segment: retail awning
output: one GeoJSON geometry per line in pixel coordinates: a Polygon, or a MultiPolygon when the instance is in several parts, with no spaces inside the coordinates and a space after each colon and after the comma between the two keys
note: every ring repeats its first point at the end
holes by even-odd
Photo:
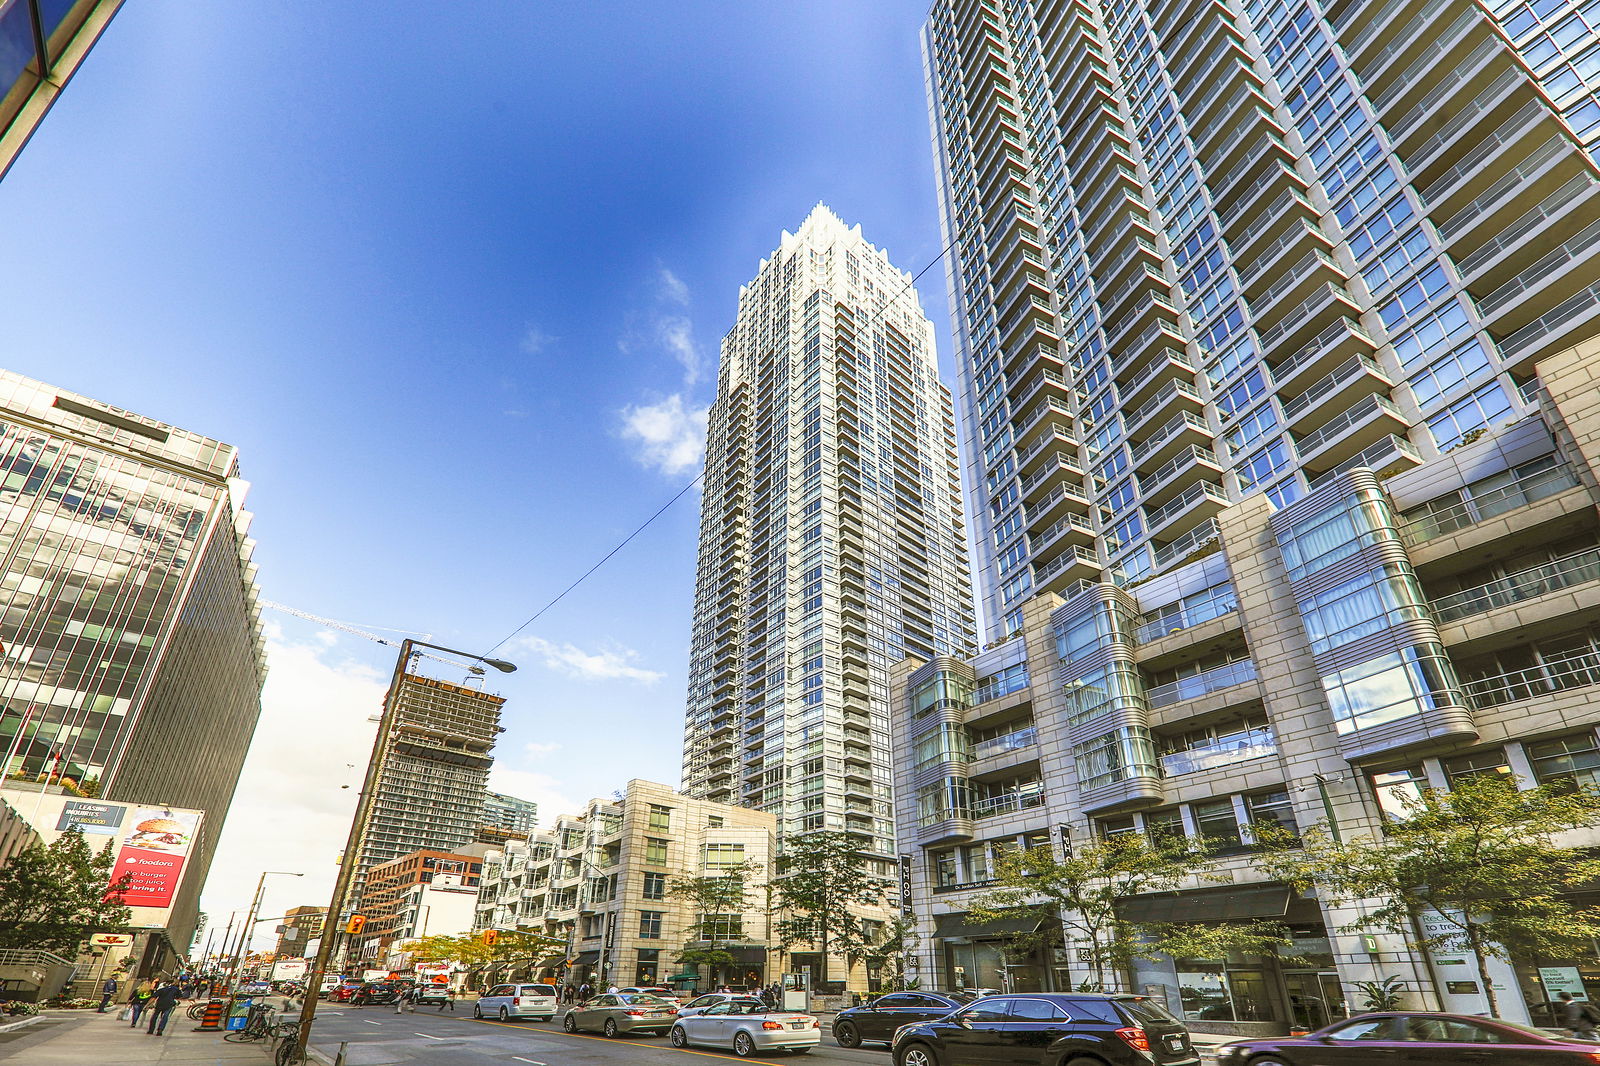
{"type": "Polygon", "coordinates": [[[1042,923],[1042,917],[1036,912],[1030,910],[986,920],[975,917],[968,912],[955,912],[935,915],[935,926],[934,935],[941,938],[962,937],[1011,936],[1036,932],[1042,923]]]}
{"type": "Polygon", "coordinates": [[[1119,916],[1126,921],[1141,923],[1185,923],[1257,918],[1282,918],[1286,915],[1292,895],[1290,887],[1283,884],[1254,884],[1174,893],[1167,893],[1133,896],[1120,901],[1117,906],[1119,916]]]}
{"type": "Polygon", "coordinates": [[[600,950],[580,951],[577,956],[577,963],[580,965],[592,965],[598,963],[600,956],[600,950]]]}

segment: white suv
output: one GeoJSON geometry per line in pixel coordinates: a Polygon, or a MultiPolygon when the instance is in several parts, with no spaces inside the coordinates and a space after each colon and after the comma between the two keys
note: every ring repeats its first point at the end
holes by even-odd
{"type": "Polygon", "coordinates": [[[557,991],[554,986],[547,984],[506,984],[495,986],[482,995],[474,1006],[474,1017],[480,1019],[491,1016],[505,1022],[515,1018],[533,1018],[549,1022],[558,1011],[557,991]]]}

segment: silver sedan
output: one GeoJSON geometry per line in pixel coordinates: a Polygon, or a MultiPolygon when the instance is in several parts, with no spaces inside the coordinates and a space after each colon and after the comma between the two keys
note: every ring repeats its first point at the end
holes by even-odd
{"type": "Polygon", "coordinates": [[[569,1010],[563,1017],[563,1027],[568,1033],[583,1030],[603,1032],[607,1037],[615,1037],[625,1033],[647,1033],[657,1035],[671,1028],[677,1016],[675,1004],[654,997],[639,994],[609,993],[596,996],[569,1010]]]}
{"type": "Polygon", "coordinates": [[[683,1048],[693,1045],[730,1048],[740,1057],[750,1057],[765,1051],[786,1050],[804,1054],[821,1043],[821,1031],[819,1021],[811,1015],[780,1010],[770,1011],[757,1000],[730,1002],[714,1005],[693,1016],[680,1018],[671,1030],[671,1041],[674,1047],[683,1048]]]}
{"type": "Polygon", "coordinates": [[[730,1002],[761,1004],[762,1002],[759,998],[743,994],[733,993],[708,993],[691,1000],[679,1009],[680,1018],[698,1015],[715,1005],[730,1002]]]}

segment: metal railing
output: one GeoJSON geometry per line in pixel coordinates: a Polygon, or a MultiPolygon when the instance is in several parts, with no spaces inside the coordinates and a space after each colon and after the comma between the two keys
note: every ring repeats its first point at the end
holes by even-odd
{"type": "Polygon", "coordinates": [[[1230,590],[1227,594],[1190,608],[1184,608],[1141,624],[1136,631],[1136,639],[1142,643],[1152,641],[1198,624],[1238,610],[1237,596],[1230,590]]]}
{"type": "Polygon", "coordinates": [[[1302,365],[1317,357],[1343,333],[1347,332],[1366,339],[1376,347],[1376,343],[1367,332],[1355,319],[1347,316],[1340,319],[1323,330],[1299,351],[1278,363],[1272,373],[1275,380],[1281,383],[1288,378],[1302,365]]]}
{"type": "Polygon", "coordinates": [[[1600,306],[1600,281],[1559,304],[1550,311],[1505,337],[1500,344],[1503,353],[1509,355],[1542,341],[1563,328],[1574,318],[1588,315],[1595,307],[1600,306]]]}
{"type": "Polygon", "coordinates": [[[1146,695],[1151,708],[1164,706],[1199,697],[1208,693],[1256,679],[1257,673],[1253,661],[1245,659],[1148,689],[1146,695]]]}
{"type": "MultiPolygon", "coordinates": [[[[1460,261],[1459,270],[1463,277],[1473,274],[1481,267],[1510,249],[1522,246],[1533,231],[1544,225],[1549,218],[1592,190],[1599,182],[1587,174],[1579,174],[1564,184],[1487,243],[1460,261]]],[[[1566,144],[1561,144],[1563,154],[1567,149],[1566,144]]]]}
{"type": "Polygon", "coordinates": [[[1045,803],[1045,795],[1042,782],[1033,782],[1003,794],[974,800],[971,806],[971,815],[975,820],[998,814],[1040,807],[1045,803]]]}
{"type": "Polygon", "coordinates": [[[1481,710],[1556,692],[1600,684],[1600,653],[1589,651],[1546,661],[1537,666],[1478,679],[1464,684],[1463,689],[1473,704],[1481,710]]]}
{"type": "Polygon", "coordinates": [[[1161,755],[1161,762],[1163,776],[1172,777],[1234,764],[1240,761],[1274,755],[1278,751],[1274,731],[1270,726],[1218,737],[1211,741],[1180,751],[1161,755]]]}
{"type": "Polygon", "coordinates": [[[1346,436],[1349,430],[1363,420],[1384,410],[1398,418],[1403,418],[1399,408],[1383,394],[1373,393],[1354,404],[1328,423],[1296,441],[1302,460],[1336,440],[1346,436]]]}
{"type": "Polygon", "coordinates": [[[1197,461],[1207,462],[1214,466],[1221,466],[1218,458],[1212,450],[1199,445],[1191,444],[1147,477],[1138,477],[1141,492],[1150,493],[1181,469],[1197,461]]]}
{"type": "Polygon", "coordinates": [[[1587,258],[1596,244],[1600,244],[1600,222],[1594,222],[1542,257],[1511,280],[1479,300],[1479,309],[1486,315],[1493,314],[1523,297],[1528,291],[1579,259],[1587,258]]]}
{"type": "Polygon", "coordinates": [[[1372,357],[1359,353],[1338,366],[1332,371],[1308,387],[1306,391],[1293,399],[1283,403],[1282,407],[1285,418],[1294,419],[1344,384],[1365,371],[1388,381],[1381,367],[1372,357]]]}
{"type": "Polygon", "coordinates": [[[1578,481],[1570,466],[1562,464],[1540,470],[1442,509],[1407,520],[1400,527],[1401,536],[1410,544],[1419,544],[1473,525],[1577,486],[1578,481]]]}
{"type": "Polygon", "coordinates": [[[1445,623],[1600,579],[1600,547],[1583,550],[1484,584],[1448,595],[1433,601],[1432,608],[1438,622],[1445,623]]]}
{"type": "Polygon", "coordinates": [[[973,745],[971,755],[973,761],[991,756],[1019,750],[1032,746],[1037,742],[1037,729],[1033,725],[1026,728],[997,736],[973,745]]]}
{"type": "Polygon", "coordinates": [[[1025,672],[1007,677],[994,677],[989,682],[975,686],[971,698],[971,705],[975,706],[1025,688],[1030,684],[1029,675],[1025,672]]]}
{"type": "Polygon", "coordinates": [[[1153,453],[1185,427],[1196,429],[1210,436],[1210,428],[1205,418],[1188,411],[1183,411],[1158,428],[1148,439],[1134,446],[1132,450],[1133,463],[1137,464],[1153,453]]]}
{"type": "Polygon", "coordinates": [[[1158,508],[1146,508],[1146,528],[1153,532],[1181,514],[1203,499],[1209,498],[1226,505],[1230,502],[1222,485],[1208,480],[1203,480],[1198,482],[1179,496],[1158,508]]]}
{"type": "Polygon", "coordinates": [[[1153,555],[1154,564],[1159,567],[1181,558],[1212,540],[1220,536],[1220,527],[1215,518],[1210,518],[1170,544],[1155,548],[1153,555]]]}

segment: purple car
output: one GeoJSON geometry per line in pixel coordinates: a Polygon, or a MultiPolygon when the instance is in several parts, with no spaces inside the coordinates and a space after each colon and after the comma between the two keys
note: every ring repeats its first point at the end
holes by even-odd
{"type": "Polygon", "coordinates": [[[1411,1065],[1481,1063],[1485,1066],[1562,1066],[1600,1063],[1600,1044],[1558,1035],[1499,1019],[1431,1012],[1373,1013],[1355,1016],[1303,1036],[1231,1041],[1217,1048],[1217,1066],[1373,1066],[1384,1063],[1411,1065]]]}

